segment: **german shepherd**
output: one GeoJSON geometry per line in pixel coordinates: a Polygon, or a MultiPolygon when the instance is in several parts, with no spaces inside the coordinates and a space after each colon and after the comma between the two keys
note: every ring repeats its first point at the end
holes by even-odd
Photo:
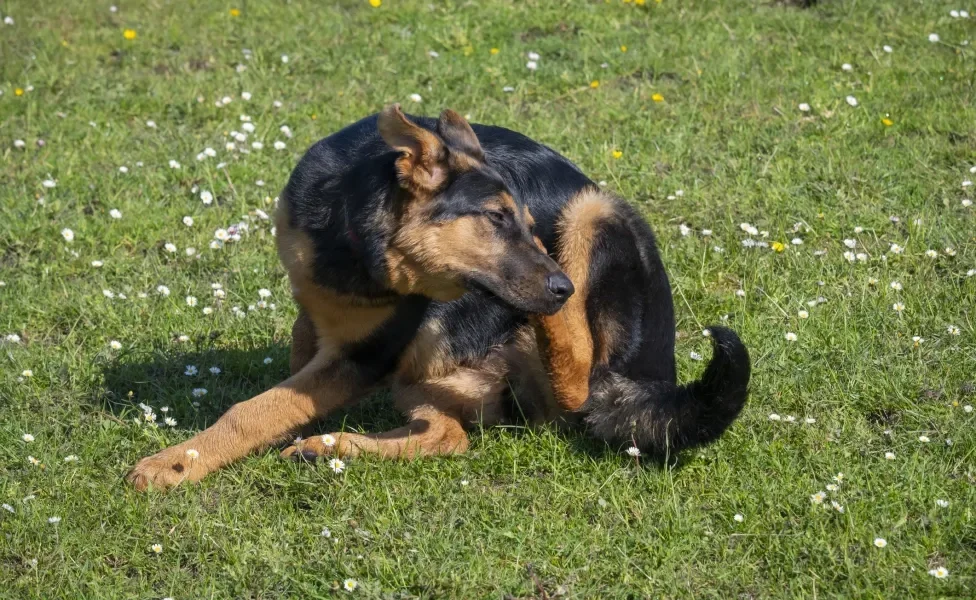
{"type": "Polygon", "coordinates": [[[314,144],[301,160],[280,197],[276,216],[277,248],[301,311],[294,325],[289,378],[272,389],[230,408],[214,425],[185,442],[140,461],[127,477],[138,489],[168,487],[200,479],[217,468],[295,435],[309,424],[385,385],[391,388],[395,404],[410,420],[406,426],[380,434],[336,433],[295,440],[281,455],[301,459],[371,453],[392,458],[462,453],[468,448],[467,426],[499,424],[514,419],[573,423],[618,449],[633,446],[646,455],[658,457],[717,439],[738,415],[746,399],[750,373],[749,353],[734,332],[721,327],[710,327],[714,352],[701,380],[686,386],[676,385],[674,311],[669,283],[649,226],[628,203],[601,190],[568,159],[525,136],[500,127],[473,125],[450,109],[436,119],[405,115],[395,104],[314,144]]]}

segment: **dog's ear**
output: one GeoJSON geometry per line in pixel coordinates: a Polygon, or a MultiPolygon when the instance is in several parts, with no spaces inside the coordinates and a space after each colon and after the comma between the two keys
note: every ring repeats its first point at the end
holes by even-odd
{"type": "Polygon", "coordinates": [[[447,109],[442,112],[438,121],[437,128],[438,133],[451,148],[464,153],[480,161],[484,160],[483,150],[475,133],[466,119],[453,110],[447,109]]]}
{"type": "Polygon", "coordinates": [[[434,192],[447,180],[447,150],[442,140],[434,133],[409,121],[402,112],[399,104],[391,104],[382,110],[378,118],[378,129],[381,136],[390,146],[401,153],[401,157],[397,159],[396,164],[399,180],[404,187],[411,188],[426,192],[434,192]]]}

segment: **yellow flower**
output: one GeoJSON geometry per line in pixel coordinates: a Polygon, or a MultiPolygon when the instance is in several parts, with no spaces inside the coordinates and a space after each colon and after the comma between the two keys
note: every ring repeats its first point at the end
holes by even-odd
{"type": "Polygon", "coordinates": [[[784,251],[785,249],[785,244],[782,243],[777,241],[773,241],[775,242],[772,242],[771,247],[775,252],[779,253],[784,251]]]}
{"type": "Polygon", "coordinates": [[[626,51],[627,53],[627,46],[625,45],[621,45],[620,47],[620,51],[625,53],[626,51]]]}
{"type": "Polygon", "coordinates": [[[241,12],[238,8],[231,8],[229,11],[230,16],[235,17],[236,17],[240,16],[241,12]]]}
{"type": "Polygon", "coordinates": [[[595,89],[599,87],[600,83],[598,80],[593,80],[592,82],[591,80],[590,87],[594,89],[595,89]]]}
{"type": "Polygon", "coordinates": [[[664,97],[662,94],[658,93],[654,93],[652,96],[652,100],[655,102],[662,102],[664,101],[664,97]]]}
{"type": "Polygon", "coordinates": [[[882,118],[881,122],[887,127],[889,127],[893,125],[893,121],[889,118],[885,117],[886,118],[882,118]]]}
{"type": "Polygon", "coordinates": [[[612,155],[614,159],[619,159],[623,156],[623,152],[619,150],[612,150],[612,155]]]}
{"type": "Polygon", "coordinates": [[[468,45],[462,48],[464,56],[469,56],[474,52],[474,48],[472,45],[468,45]]]}
{"type": "MultiPolygon", "coordinates": [[[[645,4],[645,0],[635,0],[635,4],[638,6],[642,6],[645,4]]],[[[661,0],[657,0],[659,1],[661,0]]]]}
{"type": "Polygon", "coordinates": [[[24,94],[24,90],[21,88],[16,88],[14,91],[15,96],[21,96],[24,94]]]}
{"type": "Polygon", "coordinates": [[[123,32],[123,37],[127,40],[132,40],[136,39],[137,35],[136,31],[132,29],[125,29],[123,32]]]}
{"type": "Polygon", "coordinates": [[[490,54],[495,55],[499,53],[501,51],[497,48],[494,48],[494,47],[490,49],[490,54]]]}
{"type": "Polygon", "coordinates": [[[369,3],[372,7],[377,8],[381,6],[382,2],[382,0],[369,0],[369,3]]]}

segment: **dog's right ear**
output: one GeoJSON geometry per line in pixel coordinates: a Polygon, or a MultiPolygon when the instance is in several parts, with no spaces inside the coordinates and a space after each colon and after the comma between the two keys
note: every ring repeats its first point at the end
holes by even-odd
{"type": "Polygon", "coordinates": [[[436,134],[409,121],[402,112],[399,104],[390,104],[382,110],[378,118],[378,130],[385,142],[402,154],[396,161],[396,167],[400,183],[403,187],[417,191],[429,193],[438,190],[446,180],[448,171],[446,146],[436,134]]]}

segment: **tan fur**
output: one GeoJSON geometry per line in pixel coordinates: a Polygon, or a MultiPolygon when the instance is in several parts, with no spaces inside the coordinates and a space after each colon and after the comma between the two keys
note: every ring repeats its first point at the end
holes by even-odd
{"type": "Polygon", "coordinates": [[[290,354],[290,373],[294,375],[307,365],[314,357],[317,351],[317,336],[312,321],[301,308],[292,329],[292,342],[290,354]]]}
{"type": "Polygon", "coordinates": [[[321,352],[298,373],[277,386],[247,401],[234,405],[215,424],[184,443],[170,447],[139,462],[127,477],[139,491],[151,487],[165,489],[179,484],[184,481],[198,481],[210,472],[251,453],[287,438],[303,426],[351,400],[364,391],[345,370],[324,360],[321,352]],[[193,449],[200,454],[195,459],[186,453],[193,449]]]}
{"type": "Polygon", "coordinates": [[[613,216],[613,206],[598,190],[586,189],[581,192],[565,206],[557,223],[558,244],[556,260],[573,283],[576,290],[559,312],[551,316],[539,316],[537,321],[540,335],[540,347],[547,363],[556,400],[565,411],[576,411],[586,400],[589,393],[589,379],[594,357],[594,347],[590,326],[586,314],[587,284],[594,233],[600,222],[613,216]]]}

